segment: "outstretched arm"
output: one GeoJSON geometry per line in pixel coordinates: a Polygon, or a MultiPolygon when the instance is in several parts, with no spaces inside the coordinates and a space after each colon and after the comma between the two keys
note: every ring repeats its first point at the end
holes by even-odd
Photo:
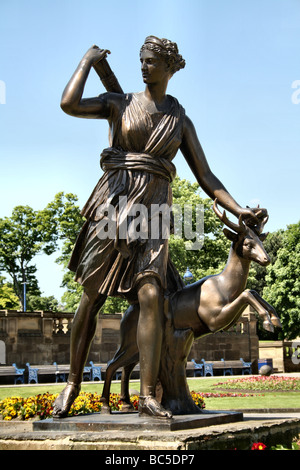
{"type": "Polygon", "coordinates": [[[236,202],[216,176],[212,172],[207,161],[203,150],[199,141],[193,124],[190,119],[186,116],[182,143],[180,149],[184,156],[199,184],[211,199],[218,199],[219,204],[225,209],[229,211],[238,217],[241,215],[245,218],[252,218],[256,219],[255,214],[250,208],[243,208],[236,202]]]}
{"type": "Polygon", "coordinates": [[[99,97],[84,99],[82,97],[86,80],[93,65],[105,58],[109,51],[101,49],[96,46],[92,46],[85,54],[67,85],[63,93],[61,101],[61,107],[66,113],[76,117],[91,118],[101,118],[106,119],[110,117],[111,109],[109,102],[104,100],[99,97]]]}

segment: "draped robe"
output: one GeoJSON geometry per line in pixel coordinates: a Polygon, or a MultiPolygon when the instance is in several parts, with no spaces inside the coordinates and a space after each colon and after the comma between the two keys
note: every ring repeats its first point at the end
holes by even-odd
{"type": "MultiPolygon", "coordinates": [[[[170,104],[168,112],[150,116],[138,93],[123,95],[120,113],[110,123],[110,147],[104,150],[101,155],[100,165],[104,172],[82,211],[86,221],[79,235],[68,268],[75,272],[75,280],[86,288],[107,296],[121,296],[133,303],[137,301],[137,293],[136,288],[139,281],[147,276],[155,277],[166,292],[171,293],[183,288],[183,282],[170,259],[168,251],[168,238],[161,227],[157,228],[155,237],[153,234],[153,208],[165,204],[172,207],[172,194],[170,183],[175,176],[177,170],[172,162],[182,141],[185,111],[176,99],[168,95],[170,104]],[[141,204],[146,210],[147,215],[139,225],[141,233],[136,236],[136,215],[133,209],[141,204]],[[103,228],[106,224],[114,230],[103,237],[103,228]]],[[[109,94],[102,94],[101,99],[106,100],[109,94]]],[[[154,219],[161,222],[161,217],[154,219]]]]}

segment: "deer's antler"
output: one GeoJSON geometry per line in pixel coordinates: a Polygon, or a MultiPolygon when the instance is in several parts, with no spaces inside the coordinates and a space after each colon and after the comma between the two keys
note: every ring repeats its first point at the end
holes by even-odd
{"type": "Polygon", "coordinates": [[[245,232],[245,226],[242,219],[242,216],[239,217],[239,222],[240,223],[236,224],[232,222],[227,218],[226,212],[224,209],[223,213],[223,215],[217,206],[217,199],[214,199],[213,209],[215,213],[222,222],[229,228],[238,233],[242,233],[245,232]]]}

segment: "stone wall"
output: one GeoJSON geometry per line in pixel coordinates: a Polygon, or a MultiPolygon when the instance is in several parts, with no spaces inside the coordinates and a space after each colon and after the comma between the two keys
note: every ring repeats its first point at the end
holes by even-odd
{"type": "Polygon", "coordinates": [[[273,370],[276,372],[285,372],[283,373],[295,372],[300,373],[300,362],[299,357],[300,343],[300,339],[293,341],[259,341],[259,359],[272,359],[273,363],[273,370]],[[292,357],[296,354],[296,357],[292,357]]]}
{"type": "MultiPolygon", "coordinates": [[[[30,312],[5,311],[0,311],[0,364],[10,365],[15,362],[18,367],[24,367],[27,362],[33,365],[51,364],[55,361],[59,364],[68,364],[70,359],[69,349],[70,345],[70,331],[74,313],[30,312]]],[[[258,338],[256,334],[256,317],[248,308],[242,316],[236,326],[225,332],[210,335],[195,341],[188,359],[212,361],[221,359],[230,360],[242,358],[247,362],[257,363],[258,355],[258,338]]],[[[119,346],[119,331],[122,314],[99,315],[95,336],[90,350],[88,363],[91,359],[94,363],[107,363],[113,356],[119,346]]]]}
{"type": "MultiPolygon", "coordinates": [[[[33,365],[51,364],[55,361],[59,364],[68,364],[70,359],[70,335],[71,325],[74,314],[70,313],[35,312],[19,312],[11,310],[7,311],[0,311],[0,364],[5,364],[10,365],[15,362],[18,367],[24,367],[27,362],[33,365]]],[[[96,363],[100,362],[105,363],[112,357],[118,346],[119,340],[119,326],[122,315],[116,314],[114,315],[100,315],[97,326],[96,332],[89,356],[88,361],[92,360],[96,363]]]]}
{"type": "Polygon", "coordinates": [[[282,341],[259,341],[259,359],[272,359],[273,365],[273,370],[276,372],[285,372],[284,361],[284,346],[283,348],[284,342],[282,341]]]}

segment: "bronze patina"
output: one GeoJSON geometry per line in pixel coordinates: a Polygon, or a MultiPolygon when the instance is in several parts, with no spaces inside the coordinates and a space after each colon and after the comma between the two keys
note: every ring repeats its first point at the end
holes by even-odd
{"type": "MultiPolygon", "coordinates": [[[[185,370],[187,361],[193,342],[201,337],[221,331],[226,331],[237,322],[240,316],[248,305],[252,306],[263,320],[263,327],[268,331],[274,331],[274,326],[281,329],[281,323],[273,307],[260,297],[258,293],[250,289],[245,290],[251,260],[265,267],[270,263],[270,259],[263,246],[263,242],[268,234],[262,232],[268,216],[263,217],[257,227],[247,227],[240,217],[238,225],[229,221],[225,213],[220,212],[215,201],[213,207],[216,214],[229,229],[224,227],[224,233],[232,242],[226,266],[220,274],[207,276],[192,284],[186,286],[165,299],[165,323],[158,386],[163,406],[171,410],[173,414],[192,414],[201,412],[192,399],[186,380],[185,370]]],[[[122,411],[133,410],[130,400],[129,389],[130,374],[139,360],[139,351],[136,339],[139,314],[139,305],[132,305],[125,313],[121,322],[120,335],[121,343],[118,350],[108,366],[101,400],[103,404],[102,412],[110,414],[109,397],[111,380],[118,368],[123,367],[121,386],[121,400],[123,404],[122,411]]]]}
{"type": "MultiPolygon", "coordinates": [[[[134,320],[123,324],[132,330],[121,333],[130,338],[140,363],[140,376],[141,382],[139,406],[139,414],[160,418],[171,418],[176,406],[170,406],[175,394],[180,392],[179,384],[172,392],[172,397],[168,396],[170,377],[174,374],[165,367],[163,373],[168,379],[160,377],[165,386],[165,398],[162,402],[156,398],[156,388],[162,356],[166,354],[166,318],[164,312],[165,300],[175,295],[184,297],[183,281],[169,258],[168,241],[161,232],[157,237],[151,237],[151,228],[147,238],[131,237],[132,220],[131,207],[138,204],[149,209],[154,205],[172,205],[172,193],[170,185],[176,172],[173,160],[178,150],[181,151],[199,184],[209,197],[238,218],[244,230],[247,225],[258,226],[268,213],[265,209],[242,208],[233,198],[209,167],[192,122],[177,99],[166,93],[169,80],[174,74],[185,66],[185,61],[179,53],[176,43],[149,35],[140,49],[141,72],[145,87],[144,91],[137,93],[124,93],[108,64],[106,57],[109,51],[93,45],[85,54],[63,92],[61,106],[68,115],[84,118],[107,119],[110,131],[109,146],[101,153],[101,167],[104,172],[82,211],[86,221],[78,238],[68,267],[75,272],[75,279],[85,288],[73,321],[70,351],[70,371],[68,383],[55,402],[53,415],[62,418],[66,416],[73,402],[79,393],[83,370],[95,331],[98,312],[108,296],[121,296],[131,302],[134,320]],[[92,68],[98,73],[107,92],[93,98],[82,98],[86,81],[92,68]],[[99,228],[107,214],[104,209],[108,204],[112,205],[119,216],[114,237],[99,237],[99,228]]],[[[200,316],[203,326],[210,331],[237,319],[239,313],[226,305],[226,301],[218,314],[210,304],[200,316]]],[[[186,351],[194,335],[193,330],[194,324],[183,324],[180,318],[175,319],[175,326],[184,338],[182,345],[186,351]]],[[[180,308],[189,310],[190,306],[184,300],[180,308]]],[[[171,338],[168,347],[171,352],[174,348],[174,342],[171,338]]],[[[132,357],[126,365],[129,372],[133,362],[132,357]]],[[[191,287],[195,295],[199,295],[196,287],[191,287]]],[[[190,312],[187,318],[198,316],[190,312]]]]}

